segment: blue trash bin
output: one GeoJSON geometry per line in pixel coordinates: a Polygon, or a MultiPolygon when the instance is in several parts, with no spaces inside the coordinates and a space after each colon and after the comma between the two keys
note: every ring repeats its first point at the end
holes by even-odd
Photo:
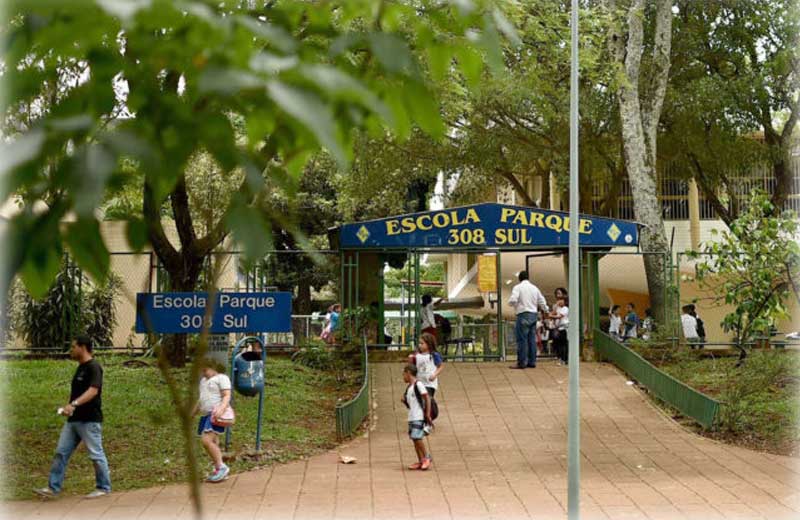
{"type": "Polygon", "coordinates": [[[263,390],[265,382],[264,367],[264,363],[259,353],[253,352],[244,352],[237,355],[234,359],[234,364],[233,368],[234,378],[233,385],[237,392],[245,396],[254,396],[263,390]]]}

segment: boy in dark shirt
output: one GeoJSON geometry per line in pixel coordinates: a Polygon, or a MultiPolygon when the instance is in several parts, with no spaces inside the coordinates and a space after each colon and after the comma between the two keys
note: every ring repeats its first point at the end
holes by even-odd
{"type": "Polygon", "coordinates": [[[92,356],[92,341],[84,336],[78,336],[72,343],[70,358],[80,363],[71,382],[70,403],[59,409],[59,413],[68,417],[67,421],[62,429],[51,468],[48,487],[33,490],[40,496],[51,498],[56,496],[61,491],[68,460],[82,440],[85,445],[95,468],[96,488],[85,498],[96,498],[109,494],[111,490],[110,474],[107,460],[102,445],[102,409],[101,400],[103,371],[101,366],[92,356]]]}

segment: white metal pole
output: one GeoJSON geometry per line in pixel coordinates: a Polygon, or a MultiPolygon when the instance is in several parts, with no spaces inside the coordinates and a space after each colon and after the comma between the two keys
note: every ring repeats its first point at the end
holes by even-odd
{"type": "Polygon", "coordinates": [[[578,142],[579,134],[578,71],[578,0],[571,0],[571,64],[570,87],[570,165],[569,213],[570,217],[569,236],[569,314],[568,339],[569,349],[568,358],[569,364],[568,413],[568,520],[578,520],[580,516],[580,427],[579,376],[580,330],[579,237],[579,165],[578,142]]]}

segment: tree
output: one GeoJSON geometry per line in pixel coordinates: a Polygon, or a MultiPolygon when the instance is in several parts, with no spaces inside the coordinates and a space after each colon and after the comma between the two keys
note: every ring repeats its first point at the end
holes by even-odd
{"type": "MultiPolygon", "coordinates": [[[[3,62],[5,133],[12,138],[3,148],[0,170],[6,180],[0,199],[21,196],[24,209],[8,223],[9,252],[0,277],[3,295],[17,272],[31,292],[41,297],[57,274],[65,245],[82,268],[99,280],[108,276],[110,260],[95,214],[109,187],[125,183],[124,165],[142,178],[142,218],[131,216],[128,227],[129,243],[139,249],[149,241],[169,275],[172,289],[194,290],[205,258],[230,232],[251,259],[259,259],[269,248],[273,220],[295,233],[300,244],[306,240],[296,227],[264,203],[273,191],[296,192],[298,176],[311,156],[323,148],[345,169],[352,158],[352,139],[356,130],[407,136],[412,122],[437,139],[444,131],[437,98],[427,79],[426,69],[410,48],[429,49],[424,55],[446,68],[454,58],[462,70],[483,70],[483,54],[496,55],[502,33],[515,34],[500,10],[487,3],[380,3],[345,0],[317,3],[294,0],[259,2],[229,0],[122,2],[84,0],[80,2],[8,2],[3,62]],[[206,151],[225,174],[242,178],[218,222],[198,232],[192,215],[186,169],[188,160],[206,151]],[[180,244],[172,244],[164,230],[162,208],[168,199],[180,244]],[[77,220],[62,226],[63,216],[73,213],[77,220]],[[39,200],[48,204],[43,212],[33,210],[39,200]],[[236,139],[240,123],[245,139],[236,139]]],[[[189,373],[189,392],[181,392],[167,362],[184,362],[178,348],[159,362],[181,423],[196,514],[201,512],[191,412],[196,401],[200,364],[196,358],[189,373]]],[[[208,331],[202,333],[196,357],[203,357],[208,331]]]]}
{"type": "MultiPolygon", "coordinates": [[[[406,136],[411,120],[436,138],[444,131],[434,95],[426,82],[424,70],[408,47],[439,49],[437,56],[453,56],[456,48],[490,52],[499,45],[498,27],[511,32],[499,11],[485,11],[468,3],[424,7],[424,17],[413,6],[391,4],[375,12],[366,3],[335,2],[321,6],[292,1],[265,4],[252,9],[242,2],[137,3],[125,8],[115,3],[85,2],[80,15],[58,4],[12,3],[6,78],[10,90],[5,107],[30,116],[24,107],[44,105],[39,101],[53,90],[42,79],[62,76],[63,64],[82,64],[83,72],[74,82],[61,81],[59,93],[9,148],[7,193],[26,193],[26,202],[51,198],[47,212],[35,215],[30,206],[10,223],[13,247],[5,279],[19,269],[32,292],[42,294],[55,274],[64,242],[82,267],[98,278],[108,273],[108,257],[93,213],[107,186],[122,178],[119,160],[129,158],[143,177],[143,219],[130,218],[131,243],[139,247],[149,240],[169,275],[172,290],[193,290],[206,257],[231,231],[253,259],[259,257],[269,246],[270,215],[259,201],[272,189],[296,190],[296,178],[312,152],[323,146],[343,166],[349,163],[352,128],[376,131],[386,126],[406,136]],[[186,173],[187,160],[206,151],[228,176],[240,172],[241,180],[221,218],[203,233],[198,233],[192,216],[186,173]],[[172,244],[163,228],[161,209],[168,199],[180,244],[172,244]],[[77,211],[78,221],[62,232],[57,224],[68,211],[77,211]],[[246,138],[239,143],[235,127],[240,120],[246,138]]],[[[172,361],[181,363],[180,351],[172,361]]]]}
{"type": "Polygon", "coordinates": [[[735,344],[741,349],[740,362],[746,358],[746,345],[752,342],[756,336],[768,333],[778,320],[788,318],[786,301],[792,294],[800,305],[800,245],[797,240],[800,232],[800,225],[794,212],[777,210],[767,193],[759,191],[754,193],[745,205],[746,209],[731,224],[730,231],[723,231],[715,241],[705,244],[701,255],[693,252],[692,257],[702,260],[696,266],[696,277],[701,287],[708,290],[708,300],[717,305],[731,305],[735,308],[723,318],[723,330],[733,332],[735,344]]]}
{"type": "Polygon", "coordinates": [[[676,17],[671,87],[674,94],[667,99],[665,110],[666,135],[673,143],[671,156],[681,168],[692,175],[720,218],[729,224],[736,219],[742,205],[740,198],[751,191],[746,179],[757,166],[768,165],[775,180],[771,196],[774,207],[780,211],[792,189],[789,154],[800,110],[800,7],[795,1],[773,0],[758,2],[732,2],[714,0],[704,2],[682,1],[677,3],[679,9],[676,17]]]}
{"type": "Polygon", "coordinates": [[[609,51],[619,69],[619,78],[615,85],[618,98],[624,156],[633,199],[636,219],[643,224],[639,242],[643,250],[662,254],[645,255],[644,260],[651,305],[655,316],[664,316],[666,291],[664,275],[666,255],[668,249],[661,209],[657,196],[657,142],[659,122],[669,79],[672,17],[672,0],[656,0],[652,9],[645,9],[645,0],[633,0],[623,7],[626,12],[625,29],[620,22],[616,0],[609,0],[607,4],[612,18],[608,39],[609,51]],[[653,17],[654,32],[652,45],[645,42],[645,23],[649,14],[653,17]],[[649,49],[652,55],[643,62],[644,49],[649,49]]]}

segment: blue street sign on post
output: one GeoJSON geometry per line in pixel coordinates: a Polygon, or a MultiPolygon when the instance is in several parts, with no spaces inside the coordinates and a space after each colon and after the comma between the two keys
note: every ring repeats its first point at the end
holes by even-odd
{"type": "MultiPolygon", "coordinates": [[[[292,294],[287,292],[233,293],[221,292],[216,294],[216,305],[210,321],[209,331],[216,334],[253,332],[266,333],[291,331],[291,304],[292,294]]],[[[175,292],[171,293],[137,293],[136,333],[198,333],[203,330],[208,298],[207,292],[175,292]]]]}

